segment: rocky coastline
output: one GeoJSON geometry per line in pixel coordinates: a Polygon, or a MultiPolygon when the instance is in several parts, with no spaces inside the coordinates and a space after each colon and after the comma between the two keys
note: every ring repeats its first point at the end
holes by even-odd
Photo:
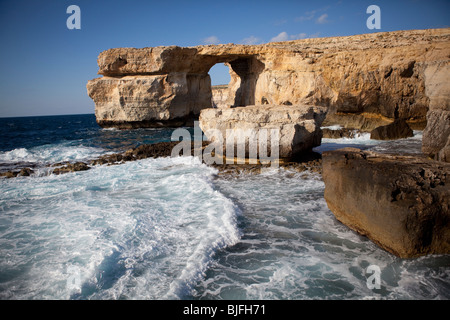
{"type": "MultiPolygon", "coordinates": [[[[57,163],[46,165],[49,170],[49,174],[54,174],[56,175],[89,170],[98,165],[119,165],[129,161],[134,161],[148,158],[171,157],[173,148],[181,142],[176,141],[171,142],[162,142],[151,144],[144,144],[134,148],[128,149],[127,151],[104,155],[89,161],[82,161],[57,163]]],[[[318,153],[314,152],[310,152],[291,159],[287,159],[279,162],[280,167],[289,168],[300,172],[309,170],[320,174],[322,171],[322,156],[318,153]]],[[[214,163],[207,164],[215,168],[219,171],[219,175],[247,173],[253,174],[260,173],[262,168],[269,168],[271,164],[263,164],[259,163],[251,164],[246,163],[240,164],[236,163],[228,163],[231,161],[224,161],[223,165],[214,163]]],[[[9,178],[32,176],[35,172],[35,168],[29,166],[25,166],[10,170],[6,170],[0,173],[0,177],[9,178]]],[[[190,152],[192,155],[196,153],[198,146],[192,141],[190,152]]],[[[199,149],[204,150],[211,142],[204,141],[199,149]]]]}
{"type": "MultiPolygon", "coordinates": [[[[230,44],[192,47],[116,48],[99,53],[98,61],[100,78],[90,80],[87,85],[88,95],[94,100],[97,123],[102,127],[133,128],[171,125],[184,126],[198,118],[202,130],[210,141],[202,144],[202,150],[215,140],[213,132],[223,135],[228,130],[252,131],[275,129],[279,131],[280,166],[293,168],[298,171],[310,170],[321,174],[325,184],[325,200],[338,221],[370,239],[384,249],[403,258],[411,258],[429,254],[450,254],[450,248],[450,85],[450,28],[378,33],[354,36],[303,40],[247,46],[230,44]],[[411,156],[387,155],[353,149],[344,149],[315,154],[310,151],[320,144],[323,137],[332,138],[352,137],[357,131],[370,132],[371,139],[393,140],[412,136],[412,129],[423,130],[422,155],[411,156]],[[208,71],[214,64],[223,62],[230,67],[231,80],[228,85],[212,89],[208,71]]],[[[52,172],[56,174],[86,170],[98,165],[113,165],[146,158],[170,156],[177,141],[141,146],[119,153],[102,156],[89,162],[54,164],[52,172]]],[[[220,174],[251,174],[260,172],[264,164],[214,164],[220,174]]],[[[31,175],[33,168],[22,168],[0,174],[6,178],[31,175]]],[[[196,143],[191,142],[191,154],[195,154],[196,143]]]]}

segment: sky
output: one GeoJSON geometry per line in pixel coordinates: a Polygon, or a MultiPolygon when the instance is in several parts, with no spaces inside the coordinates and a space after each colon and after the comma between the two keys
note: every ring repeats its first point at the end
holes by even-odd
{"type": "MultiPolygon", "coordinates": [[[[0,0],[0,32],[1,36],[0,65],[0,117],[14,117],[44,115],[80,114],[94,113],[95,103],[87,96],[86,85],[88,80],[98,77],[97,57],[100,52],[114,47],[147,47],[172,45],[187,46],[228,43],[243,44],[260,44],[270,42],[320,37],[341,36],[388,31],[450,27],[450,0],[411,0],[369,1],[361,0],[303,1],[299,0],[219,1],[185,1],[89,0],[0,0]],[[368,29],[366,22],[371,15],[365,12],[370,5],[378,5],[381,12],[381,29],[368,29]],[[77,5],[80,9],[80,29],[68,29],[66,20],[71,19],[73,12],[66,12],[69,5],[77,5]]],[[[229,77],[227,67],[217,65],[210,70],[213,85],[227,83],[229,77]]]]}

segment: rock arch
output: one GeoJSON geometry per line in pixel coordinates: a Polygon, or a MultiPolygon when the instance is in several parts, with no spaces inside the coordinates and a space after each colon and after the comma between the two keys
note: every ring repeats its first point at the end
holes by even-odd
{"type": "Polygon", "coordinates": [[[240,56],[236,57],[228,57],[226,58],[220,57],[214,65],[218,63],[223,63],[229,67],[231,79],[226,89],[222,87],[223,93],[225,98],[222,105],[224,107],[233,107],[253,105],[256,103],[255,97],[256,87],[259,75],[261,74],[265,67],[264,63],[260,61],[254,56],[240,56]]]}

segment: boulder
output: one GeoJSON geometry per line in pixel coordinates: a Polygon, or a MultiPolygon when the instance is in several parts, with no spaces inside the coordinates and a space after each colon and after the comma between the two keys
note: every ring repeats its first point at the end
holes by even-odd
{"type": "Polygon", "coordinates": [[[390,124],[378,127],[371,131],[370,139],[379,140],[394,140],[398,139],[411,137],[414,135],[412,130],[409,126],[404,119],[398,119],[390,124]]]}
{"type": "Polygon", "coordinates": [[[381,247],[394,254],[406,258],[430,254],[450,254],[450,164],[442,163],[424,158],[405,156],[390,156],[352,148],[346,148],[323,153],[323,179],[325,183],[325,198],[330,209],[338,220],[352,229],[369,238],[381,247]]]}
{"type": "Polygon", "coordinates": [[[218,131],[224,140],[223,147],[227,142],[227,135],[233,132],[236,136],[232,143],[237,147],[240,141],[244,141],[248,156],[248,136],[243,135],[259,134],[262,129],[267,129],[268,133],[267,138],[270,139],[270,129],[276,129],[279,133],[279,158],[290,158],[300,153],[308,151],[321,144],[322,132],[320,127],[326,115],[326,108],[314,106],[302,105],[289,106],[283,105],[255,105],[253,106],[240,107],[225,109],[219,109],[211,108],[202,110],[199,119],[199,125],[209,140],[214,142],[216,139],[215,135],[218,131]]]}

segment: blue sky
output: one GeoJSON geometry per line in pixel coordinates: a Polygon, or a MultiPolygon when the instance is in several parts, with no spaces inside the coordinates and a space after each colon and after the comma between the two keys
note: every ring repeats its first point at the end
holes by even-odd
{"type": "MultiPolygon", "coordinates": [[[[312,37],[342,36],[383,31],[450,27],[450,0],[356,1],[337,0],[331,1],[264,1],[233,1],[186,1],[80,0],[0,0],[0,27],[1,39],[0,62],[0,117],[42,115],[94,113],[94,103],[87,95],[85,82],[98,76],[97,56],[101,51],[115,47],[147,47],[165,45],[192,46],[206,44],[226,43],[255,44],[312,37]],[[373,3],[381,8],[381,30],[369,30],[366,26],[367,15],[366,10],[373,3]],[[81,30],[70,30],[65,26],[70,14],[66,14],[67,7],[73,4],[81,8],[81,30]]],[[[228,77],[226,68],[215,68],[216,72],[211,71],[213,84],[225,83],[228,77]]]]}

